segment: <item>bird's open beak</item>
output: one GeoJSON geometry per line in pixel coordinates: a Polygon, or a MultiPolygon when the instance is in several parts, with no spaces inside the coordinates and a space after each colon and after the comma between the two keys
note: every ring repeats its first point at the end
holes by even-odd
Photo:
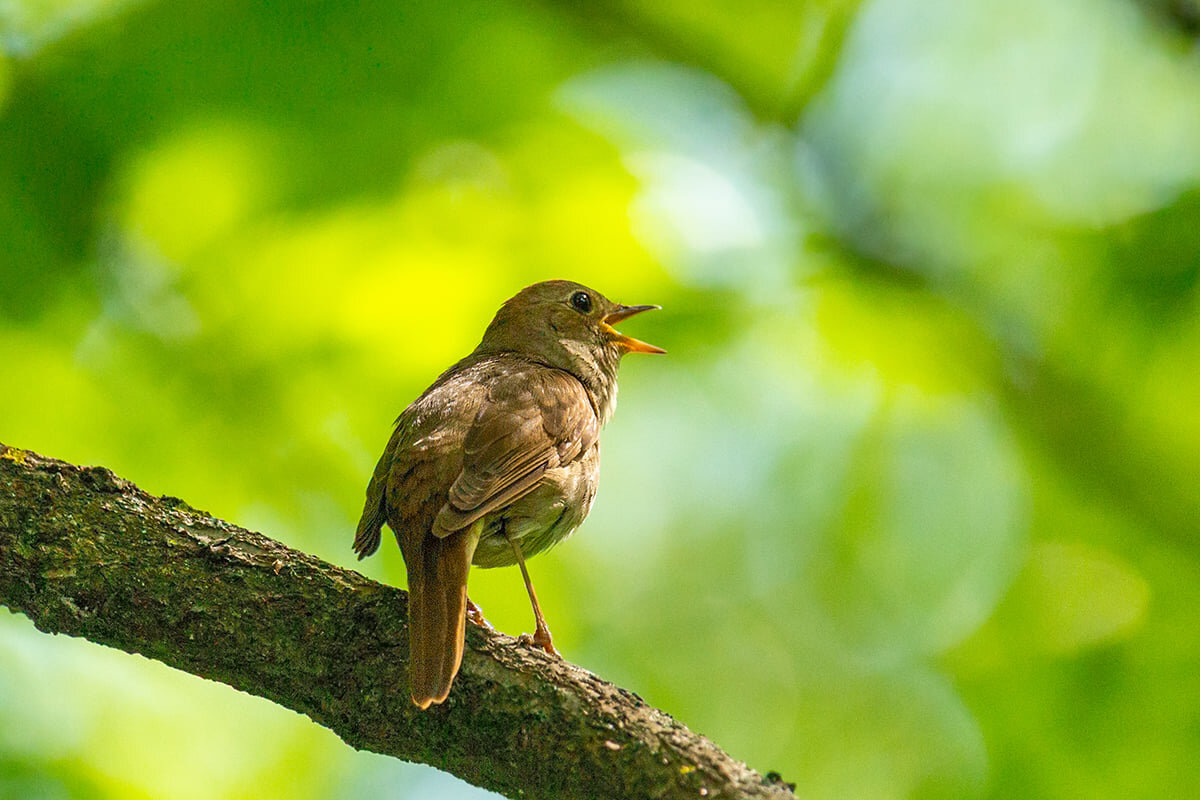
{"type": "Polygon", "coordinates": [[[667,353],[664,349],[625,335],[615,330],[612,326],[627,318],[646,311],[659,309],[661,307],[654,305],[641,305],[639,306],[620,306],[614,311],[603,318],[602,322],[605,326],[614,343],[625,352],[660,354],[667,353]]]}

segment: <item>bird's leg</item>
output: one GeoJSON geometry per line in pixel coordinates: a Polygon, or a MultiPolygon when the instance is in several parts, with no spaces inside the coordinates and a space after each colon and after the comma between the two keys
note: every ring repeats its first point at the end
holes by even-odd
{"type": "Polygon", "coordinates": [[[472,601],[468,598],[466,602],[466,615],[468,620],[474,624],[494,632],[494,628],[484,616],[480,608],[472,601]]]}
{"type": "Polygon", "coordinates": [[[533,644],[541,648],[550,655],[562,657],[554,647],[550,631],[543,615],[532,583],[527,570],[522,552],[517,542],[505,533],[505,537],[514,551],[517,561],[522,573],[525,584],[532,606],[535,617],[536,630],[531,639],[533,644]]]}

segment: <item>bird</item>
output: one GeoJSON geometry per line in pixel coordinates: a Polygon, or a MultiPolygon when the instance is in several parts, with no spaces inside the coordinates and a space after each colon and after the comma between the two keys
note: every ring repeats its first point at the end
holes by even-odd
{"type": "Polygon", "coordinates": [[[659,306],[617,304],[589,287],[567,280],[549,280],[526,287],[501,305],[476,348],[444,372],[398,416],[393,432],[370,479],[353,546],[360,560],[378,551],[384,523],[394,532],[405,562],[408,591],[411,701],[422,710],[445,701],[462,662],[467,616],[486,625],[466,594],[469,569],[519,565],[535,618],[535,634],[523,640],[558,656],[524,561],[570,536],[591,511],[599,474],[599,433],[616,409],[618,364],[627,353],[661,354],[667,351],[616,331],[614,324],[659,306]]]}

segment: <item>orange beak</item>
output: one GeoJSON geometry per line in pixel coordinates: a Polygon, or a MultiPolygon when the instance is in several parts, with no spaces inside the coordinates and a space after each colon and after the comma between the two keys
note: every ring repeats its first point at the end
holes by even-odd
{"type": "Polygon", "coordinates": [[[603,318],[602,322],[614,343],[624,352],[629,353],[634,352],[639,353],[662,354],[667,353],[664,349],[625,335],[615,330],[612,326],[621,321],[635,315],[647,311],[661,308],[655,305],[641,305],[639,306],[620,306],[614,311],[603,318]]]}

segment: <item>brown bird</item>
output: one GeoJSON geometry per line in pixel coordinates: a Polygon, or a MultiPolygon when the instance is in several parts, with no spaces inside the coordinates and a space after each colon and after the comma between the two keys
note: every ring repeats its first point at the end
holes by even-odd
{"type": "Polygon", "coordinates": [[[372,476],[353,547],[361,559],[377,551],[384,522],[395,532],[408,570],[411,698],[420,709],[446,700],[463,655],[469,567],[520,566],[537,626],[532,642],[557,655],[524,561],[568,536],[584,520],[592,504],[598,480],[600,430],[616,409],[618,364],[625,352],[664,353],[659,348],[617,332],[612,325],[656,306],[623,306],[580,284],[557,279],[528,286],[502,305],[474,351],[446,371],[398,417],[394,432],[372,476]]]}

